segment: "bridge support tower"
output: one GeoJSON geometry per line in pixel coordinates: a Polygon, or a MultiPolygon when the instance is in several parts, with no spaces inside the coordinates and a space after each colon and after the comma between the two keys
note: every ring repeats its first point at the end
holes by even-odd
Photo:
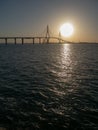
{"type": "Polygon", "coordinates": [[[49,30],[49,26],[47,24],[46,33],[46,37],[45,35],[46,39],[46,43],[49,43],[50,35],[49,30]]]}

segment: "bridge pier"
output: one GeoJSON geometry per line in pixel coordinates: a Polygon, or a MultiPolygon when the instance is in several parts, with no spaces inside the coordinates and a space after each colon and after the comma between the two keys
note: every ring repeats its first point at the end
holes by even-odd
{"type": "Polygon", "coordinates": [[[35,42],[35,38],[32,38],[33,42],[34,45],[35,42]]]}
{"type": "Polygon", "coordinates": [[[48,45],[49,41],[49,37],[46,37],[46,42],[48,45]]]}
{"type": "Polygon", "coordinates": [[[14,42],[16,45],[16,38],[14,38],[14,42]]]}
{"type": "Polygon", "coordinates": [[[39,44],[41,44],[41,38],[39,38],[39,44]]]}
{"type": "Polygon", "coordinates": [[[6,46],[8,42],[7,39],[8,38],[5,38],[5,42],[6,46]]]}
{"type": "Polygon", "coordinates": [[[21,38],[22,44],[23,46],[24,42],[24,38],[21,38]]]}
{"type": "Polygon", "coordinates": [[[58,39],[58,43],[61,43],[61,39],[58,39]]]}

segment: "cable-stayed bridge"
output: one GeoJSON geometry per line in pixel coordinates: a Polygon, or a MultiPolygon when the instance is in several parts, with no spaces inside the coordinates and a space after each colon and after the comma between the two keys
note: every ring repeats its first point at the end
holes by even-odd
{"type": "Polygon", "coordinates": [[[37,41],[39,44],[47,43],[46,44],[50,43],[54,43],[52,42],[55,41],[55,43],[71,43],[63,39],[62,38],[60,34],[60,32],[58,36],[54,36],[52,35],[48,25],[47,26],[43,35],[41,33],[41,36],[37,36],[25,37],[19,37],[21,36],[17,37],[0,37],[0,40],[5,41],[3,42],[7,45],[9,40],[10,40],[14,41],[14,45],[15,44],[19,43],[16,41],[20,40],[22,45],[23,44],[25,43],[25,40],[31,40],[34,45],[37,41]]]}

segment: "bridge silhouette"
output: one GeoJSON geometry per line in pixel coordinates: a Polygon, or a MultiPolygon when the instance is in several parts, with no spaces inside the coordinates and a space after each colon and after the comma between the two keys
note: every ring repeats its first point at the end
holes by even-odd
{"type": "Polygon", "coordinates": [[[35,44],[37,39],[39,44],[46,43],[47,44],[52,43],[54,43],[50,41],[53,40],[51,41],[56,40],[57,42],[55,43],[71,43],[67,41],[62,38],[60,33],[60,31],[58,36],[51,36],[49,27],[48,24],[45,30],[46,31],[44,36],[38,36],[24,37],[0,37],[0,40],[4,40],[4,42],[7,46],[8,42],[8,40],[14,40],[14,44],[17,44],[17,40],[21,40],[21,44],[24,44],[25,42],[25,40],[32,40],[32,43],[35,44]]]}

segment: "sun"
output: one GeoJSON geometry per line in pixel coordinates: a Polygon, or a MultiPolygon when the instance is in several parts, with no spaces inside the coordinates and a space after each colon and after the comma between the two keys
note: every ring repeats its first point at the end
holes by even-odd
{"type": "Polygon", "coordinates": [[[67,23],[63,24],[60,28],[60,32],[62,36],[66,37],[70,37],[73,33],[74,29],[72,24],[70,23],[67,23]]]}

